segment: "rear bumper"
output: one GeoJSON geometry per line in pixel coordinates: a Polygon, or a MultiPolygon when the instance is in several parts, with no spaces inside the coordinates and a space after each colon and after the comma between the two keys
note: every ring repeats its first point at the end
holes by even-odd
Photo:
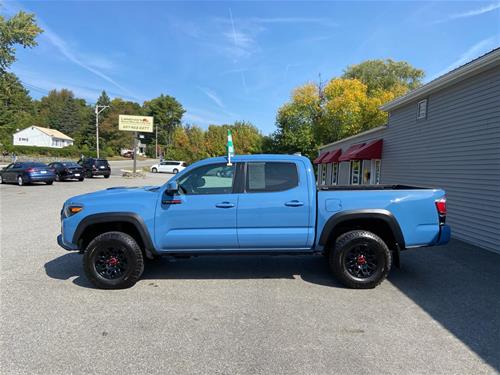
{"type": "Polygon", "coordinates": [[[47,182],[54,181],[55,177],[55,175],[38,175],[32,176],[34,175],[29,175],[26,177],[29,182],[47,182]]]}
{"type": "Polygon", "coordinates": [[[64,240],[62,234],[61,234],[57,236],[57,242],[59,246],[68,251],[75,251],[79,250],[79,248],[73,244],[70,243],[70,244],[64,242],[64,240]]]}
{"type": "Polygon", "coordinates": [[[448,243],[450,241],[451,237],[451,228],[449,225],[443,224],[444,225],[440,225],[440,229],[435,246],[444,245],[448,243]]]}
{"type": "Polygon", "coordinates": [[[92,175],[95,176],[101,176],[110,175],[111,173],[111,171],[109,170],[105,170],[101,171],[99,170],[95,170],[97,171],[92,171],[92,175]]]}

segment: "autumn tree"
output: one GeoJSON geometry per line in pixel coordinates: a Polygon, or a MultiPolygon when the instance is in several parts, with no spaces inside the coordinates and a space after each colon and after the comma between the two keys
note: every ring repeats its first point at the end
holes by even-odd
{"type": "Polygon", "coordinates": [[[416,88],[421,85],[424,77],[424,71],[416,68],[406,62],[402,61],[398,62],[390,59],[380,60],[368,60],[359,64],[348,66],[344,71],[342,78],[349,79],[356,79],[367,85],[368,94],[377,91],[389,91],[393,92],[397,95],[401,95],[408,91],[416,88]]]}

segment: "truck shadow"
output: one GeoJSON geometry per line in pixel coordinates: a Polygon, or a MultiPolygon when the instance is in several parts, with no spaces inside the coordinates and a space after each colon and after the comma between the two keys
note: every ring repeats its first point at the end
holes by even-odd
{"type": "Polygon", "coordinates": [[[402,253],[402,269],[390,274],[389,281],[417,304],[436,321],[466,345],[497,371],[500,371],[500,254],[490,252],[454,239],[446,247],[418,249],[402,253]]]}
{"type": "MultiPolygon", "coordinates": [[[[166,258],[162,258],[151,262],[147,262],[142,278],[144,280],[176,279],[180,280],[227,279],[291,279],[300,278],[307,282],[325,286],[340,288],[345,288],[333,278],[330,272],[325,258],[321,256],[234,256],[203,256],[177,260],[173,261],[166,258]]],[[[75,284],[84,287],[93,288],[92,284],[86,279],[82,266],[82,255],[75,253],[68,253],[46,263],[45,268],[46,274],[52,278],[62,280],[72,279],[75,284]]]]}

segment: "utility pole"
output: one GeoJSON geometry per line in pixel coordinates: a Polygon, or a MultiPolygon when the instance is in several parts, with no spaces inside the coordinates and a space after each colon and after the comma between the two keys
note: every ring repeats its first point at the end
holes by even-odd
{"type": "Polygon", "coordinates": [[[155,145],[155,151],[156,159],[160,158],[159,157],[158,148],[158,123],[156,123],[156,128],[155,145]]]}
{"type": "Polygon", "coordinates": [[[107,108],[109,108],[109,106],[105,105],[100,105],[96,104],[95,108],[96,120],[96,144],[97,158],[99,158],[99,114],[104,110],[107,108]]]}

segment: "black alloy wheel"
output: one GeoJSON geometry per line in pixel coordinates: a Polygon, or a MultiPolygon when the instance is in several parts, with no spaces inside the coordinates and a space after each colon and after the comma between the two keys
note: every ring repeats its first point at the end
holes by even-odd
{"type": "Polygon", "coordinates": [[[133,286],[140,278],[144,269],[144,261],[142,252],[134,238],[127,234],[122,232],[107,232],[99,235],[90,242],[85,251],[83,261],[85,273],[88,279],[97,287],[103,289],[121,289],[133,286]]]}
{"type": "Polygon", "coordinates": [[[391,268],[392,262],[392,254],[385,242],[378,236],[371,232],[363,230],[353,230],[340,235],[336,240],[334,246],[328,253],[330,267],[333,274],[341,283],[350,288],[361,289],[373,288],[380,284],[387,276],[391,268]]]}

